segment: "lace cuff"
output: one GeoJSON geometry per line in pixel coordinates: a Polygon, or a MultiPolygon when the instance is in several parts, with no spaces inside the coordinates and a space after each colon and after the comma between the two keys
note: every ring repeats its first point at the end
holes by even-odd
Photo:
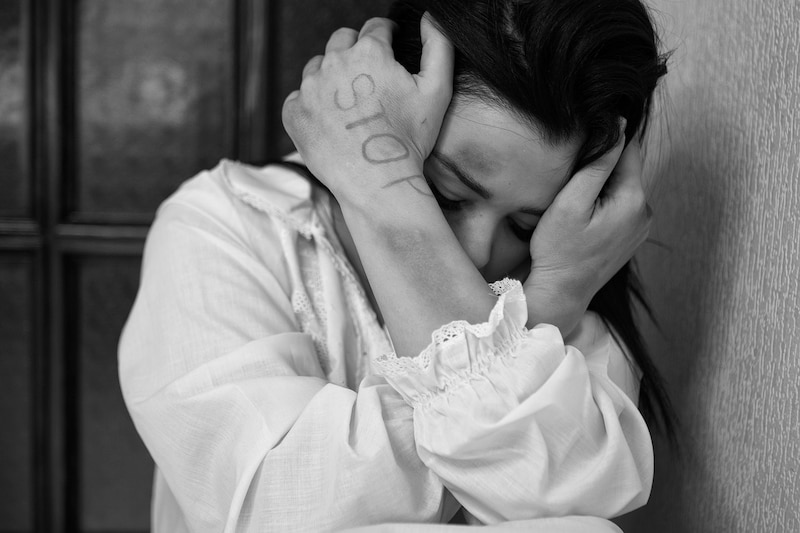
{"type": "MultiPolygon", "coordinates": [[[[428,406],[438,397],[447,396],[476,379],[484,379],[498,361],[516,357],[519,351],[517,347],[529,333],[525,326],[527,319],[527,304],[520,281],[507,279],[490,284],[498,299],[487,322],[473,325],[465,321],[457,321],[444,325],[432,334],[432,342],[415,358],[399,358],[393,352],[379,357],[376,362],[376,370],[415,408],[428,406]]],[[[552,326],[536,326],[544,328],[552,326]]]]}

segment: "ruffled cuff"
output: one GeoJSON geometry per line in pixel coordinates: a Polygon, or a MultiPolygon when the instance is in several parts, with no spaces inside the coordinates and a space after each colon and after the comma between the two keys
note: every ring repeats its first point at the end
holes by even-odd
{"type": "MultiPolygon", "coordinates": [[[[478,379],[485,379],[494,365],[503,360],[517,357],[518,347],[530,333],[525,326],[527,319],[527,304],[520,281],[507,278],[490,285],[498,298],[487,322],[474,325],[464,321],[455,321],[441,327],[432,334],[432,341],[421,354],[413,358],[399,358],[393,353],[380,356],[376,362],[376,370],[415,408],[430,405],[436,398],[448,395],[478,379]]],[[[552,329],[561,341],[557,328],[543,325],[533,329],[552,329]]]]}

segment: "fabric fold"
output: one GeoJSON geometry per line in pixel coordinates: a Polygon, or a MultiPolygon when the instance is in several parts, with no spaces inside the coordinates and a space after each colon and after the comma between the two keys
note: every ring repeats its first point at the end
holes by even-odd
{"type": "Polygon", "coordinates": [[[497,361],[517,356],[517,347],[526,336],[541,337],[543,331],[545,336],[557,342],[561,336],[553,326],[542,325],[529,332],[525,325],[527,320],[527,304],[520,281],[507,278],[491,285],[492,290],[498,295],[498,300],[493,308],[487,321],[479,324],[471,324],[465,321],[455,321],[442,326],[433,332],[431,342],[418,356],[411,358],[398,357],[393,353],[385,354],[376,360],[376,368],[401,394],[414,407],[428,406],[437,396],[448,394],[474,380],[483,378],[497,361]]]}

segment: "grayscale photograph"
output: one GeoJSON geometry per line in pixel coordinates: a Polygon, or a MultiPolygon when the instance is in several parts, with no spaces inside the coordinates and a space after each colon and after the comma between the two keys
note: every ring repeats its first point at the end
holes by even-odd
{"type": "Polygon", "coordinates": [[[800,533],[800,3],[796,0],[0,0],[0,420],[0,533],[438,533],[523,531],[538,533],[800,533]]]}

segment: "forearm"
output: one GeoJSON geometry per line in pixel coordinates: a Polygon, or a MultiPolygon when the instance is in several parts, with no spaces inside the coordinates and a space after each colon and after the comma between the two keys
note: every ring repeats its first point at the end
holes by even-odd
{"type": "Polygon", "coordinates": [[[577,292],[569,287],[560,287],[555,284],[537,283],[533,279],[526,289],[528,316],[526,326],[531,328],[538,324],[545,323],[555,325],[565,339],[573,331],[584,315],[588,307],[588,303],[577,296],[577,292]]]}
{"type": "Polygon", "coordinates": [[[464,251],[447,223],[434,199],[422,193],[415,187],[400,183],[375,195],[369,205],[342,203],[342,212],[355,244],[375,298],[390,332],[397,354],[401,356],[415,356],[429,344],[432,332],[444,324],[457,320],[479,323],[487,320],[496,299],[484,280],[464,251]]]}

